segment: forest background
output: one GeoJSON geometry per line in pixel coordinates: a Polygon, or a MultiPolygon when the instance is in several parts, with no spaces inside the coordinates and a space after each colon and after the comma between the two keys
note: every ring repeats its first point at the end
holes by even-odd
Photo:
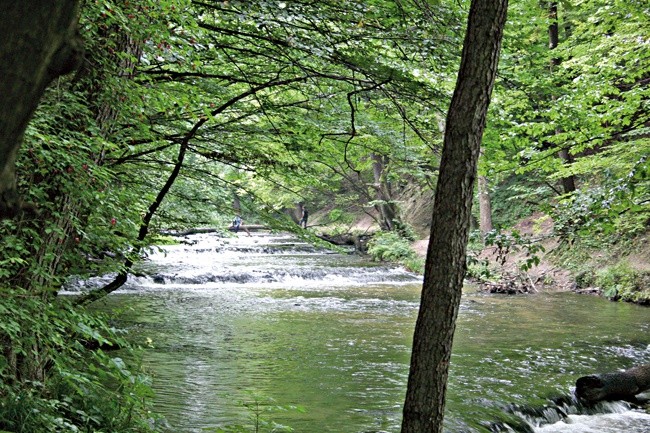
{"type": "MultiPolygon", "coordinates": [[[[415,270],[421,265],[410,244],[429,235],[431,211],[447,112],[459,64],[468,2],[374,1],[144,1],[82,1],[80,31],[85,51],[80,69],[51,83],[27,129],[17,162],[19,194],[39,212],[0,221],[3,243],[0,260],[1,311],[6,318],[0,326],[1,428],[13,431],[45,431],[80,426],[122,431],[156,428],[150,423],[148,379],[97,347],[129,344],[101,318],[55,295],[68,278],[115,273],[115,283],[79,301],[85,305],[119,287],[149,247],[161,242],[161,230],[228,226],[234,214],[241,213],[245,221],[292,232],[315,241],[320,234],[358,239],[372,235],[367,248],[376,259],[400,260],[415,270]],[[311,210],[310,229],[300,231],[296,223],[303,205],[311,210]]],[[[488,244],[502,263],[503,252],[521,251],[511,271],[521,278],[539,260],[542,244],[548,261],[569,271],[577,288],[598,287],[609,298],[648,303],[650,193],[648,189],[650,44],[648,4],[642,1],[585,0],[561,2],[522,1],[510,5],[497,79],[483,140],[474,210],[476,259],[469,261],[470,275],[493,281],[504,274],[478,253],[488,244]]]]}

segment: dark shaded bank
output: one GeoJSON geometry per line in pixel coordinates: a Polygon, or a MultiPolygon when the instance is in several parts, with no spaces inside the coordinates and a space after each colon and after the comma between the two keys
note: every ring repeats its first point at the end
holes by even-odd
{"type": "Polygon", "coordinates": [[[324,233],[325,234],[317,235],[318,238],[337,246],[354,246],[356,252],[366,253],[368,249],[368,242],[372,237],[374,233],[366,234],[345,233],[332,235],[324,233]]]}

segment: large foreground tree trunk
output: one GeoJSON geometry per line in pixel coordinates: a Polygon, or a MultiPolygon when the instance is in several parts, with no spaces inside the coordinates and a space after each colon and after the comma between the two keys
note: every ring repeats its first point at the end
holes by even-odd
{"type": "Polygon", "coordinates": [[[15,160],[28,122],[36,108],[46,87],[54,78],[74,70],[81,60],[81,41],[77,36],[77,22],[78,0],[39,0],[35,1],[0,1],[0,219],[12,216],[20,210],[21,203],[15,190],[15,160]]]}
{"type": "Polygon", "coordinates": [[[472,0],[458,78],[447,117],[441,164],[434,205],[430,241],[428,249],[420,308],[414,335],[410,371],[403,413],[402,433],[442,433],[446,389],[451,351],[465,270],[465,255],[470,223],[470,215],[479,150],[496,71],[507,7],[508,0],[472,0]]]}

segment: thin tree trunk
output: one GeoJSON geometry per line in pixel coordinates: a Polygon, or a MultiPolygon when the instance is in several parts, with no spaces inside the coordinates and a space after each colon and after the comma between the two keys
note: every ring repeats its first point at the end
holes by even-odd
{"type": "Polygon", "coordinates": [[[493,230],[491,210],[491,202],[489,190],[489,182],[487,176],[478,176],[479,214],[479,226],[481,234],[484,236],[488,233],[493,230]]]}
{"type": "Polygon", "coordinates": [[[441,433],[443,428],[445,398],[453,338],[465,271],[465,255],[469,229],[473,191],[481,140],[491,93],[496,73],[508,0],[472,0],[459,74],[447,117],[443,151],[433,213],[430,241],[427,253],[424,281],[419,312],[414,334],[410,370],[403,414],[402,433],[441,433]]]}
{"type": "Polygon", "coordinates": [[[241,203],[240,198],[235,191],[233,194],[233,211],[236,213],[241,213],[241,203]]]}
{"type": "MultiPolygon", "coordinates": [[[[558,18],[557,1],[550,1],[548,9],[550,23],[548,28],[549,40],[549,50],[555,50],[559,43],[558,18]]],[[[563,187],[565,193],[570,193],[576,191],[575,179],[572,175],[561,179],[563,187]]],[[[567,149],[562,149],[558,152],[558,156],[566,166],[570,164],[574,161],[573,160],[567,149]]],[[[560,58],[552,58],[550,62],[551,75],[560,63],[560,58]]],[[[561,130],[557,129],[554,133],[559,134],[561,130]]],[[[552,100],[556,100],[555,96],[553,96],[552,100]]]]}
{"type": "Polygon", "coordinates": [[[395,220],[398,218],[397,211],[395,204],[392,202],[390,190],[385,180],[384,171],[385,164],[383,156],[373,153],[370,156],[373,162],[373,168],[374,186],[377,203],[374,207],[380,212],[381,222],[380,226],[383,230],[390,231],[395,229],[395,225],[401,225],[395,220]]]}

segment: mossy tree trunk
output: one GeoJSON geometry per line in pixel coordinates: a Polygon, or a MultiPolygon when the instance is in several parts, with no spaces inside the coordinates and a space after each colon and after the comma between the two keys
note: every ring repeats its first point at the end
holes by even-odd
{"type": "Polygon", "coordinates": [[[390,185],[385,176],[385,167],[388,157],[373,153],[370,156],[372,160],[373,174],[374,182],[373,187],[375,191],[376,203],[375,207],[380,215],[380,225],[383,231],[391,231],[401,225],[398,220],[398,210],[396,205],[392,198],[390,185]]]}

